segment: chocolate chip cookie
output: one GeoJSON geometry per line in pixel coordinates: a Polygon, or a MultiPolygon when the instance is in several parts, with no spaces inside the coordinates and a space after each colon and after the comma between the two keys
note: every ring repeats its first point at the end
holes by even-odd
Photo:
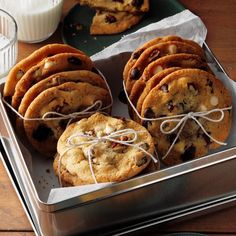
{"type": "MultiPolygon", "coordinates": [[[[94,104],[98,101],[102,101],[102,107],[110,106],[111,100],[109,92],[105,89],[83,82],[76,83],[74,82],[66,82],[64,84],[47,89],[39,94],[32,102],[27,109],[24,118],[42,118],[46,113],[51,112],[56,112],[62,114],[70,114],[76,112],[83,111],[87,108],[94,104]]],[[[44,155],[49,156],[53,156],[56,152],[56,147],[57,141],[66,127],[68,122],[69,118],[68,119],[54,120],[24,120],[24,126],[25,132],[30,142],[34,148],[44,155]]],[[[90,110],[95,112],[98,108],[98,104],[90,110]]],[[[53,114],[49,114],[46,118],[52,118],[56,116],[53,114]]],[[[88,115],[83,115],[82,117],[86,117],[88,115]]],[[[81,117],[77,117],[77,119],[81,118],[81,117]]]]}
{"type": "Polygon", "coordinates": [[[10,71],[7,77],[6,83],[5,84],[3,93],[4,97],[7,101],[11,103],[11,97],[13,96],[15,89],[15,87],[17,83],[26,72],[32,67],[47,57],[49,57],[55,55],[59,53],[75,53],[84,54],[84,52],[65,44],[48,44],[35,51],[27,57],[17,63],[10,71]]]}
{"type": "Polygon", "coordinates": [[[143,81],[147,81],[153,76],[158,73],[167,68],[173,67],[192,68],[196,68],[211,72],[210,68],[206,62],[202,60],[202,58],[197,55],[193,54],[189,54],[182,53],[178,54],[168,55],[154,61],[147,66],[144,71],[142,75],[142,79],[143,81]]]}
{"type": "MultiPolygon", "coordinates": [[[[134,85],[131,92],[130,96],[129,96],[131,101],[136,108],[138,113],[139,113],[140,115],[143,102],[146,97],[152,89],[153,88],[164,78],[168,75],[177,70],[181,69],[183,68],[177,67],[173,67],[165,69],[157,74],[156,74],[148,81],[146,83],[141,80],[138,80],[134,85]]],[[[134,120],[138,121],[139,119],[134,113],[134,120]]]]}
{"type": "Polygon", "coordinates": [[[108,89],[106,84],[104,80],[101,76],[91,71],[85,70],[75,70],[77,71],[72,71],[60,72],[52,75],[47,78],[44,79],[33,85],[25,94],[22,100],[18,109],[19,113],[24,116],[25,113],[28,107],[31,103],[40,93],[49,88],[54,87],[67,82],[86,82],[93,85],[106,89],[108,89]]]}
{"type": "MultiPolygon", "coordinates": [[[[213,75],[205,71],[197,69],[183,69],[174,72],[167,76],[158,83],[145,98],[142,107],[141,115],[145,118],[164,118],[164,120],[168,120],[170,116],[185,114],[192,112],[204,112],[214,109],[230,107],[232,104],[231,97],[228,90],[223,86],[222,82],[213,75]]],[[[160,157],[165,157],[161,160],[167,165],[173,165],[197,158],[207,154],[208,150],[218,148],[219,144],[213,141],[208,135],[221,142],[225,141],[230,131],[232,115],[232,110],[227,110],[223,112],[224,116],[222,120],[218,122],[213,122],[203,117],[194,117],[205,129],[206,133],[202,130],[195,120],[191,118],[187,119],[178,137],[178,129],[166,135],[160,131],[160,126],[163,120],[153,121],[142,121],[143,125],[147,128],[153,137],[160,157]],[[166,155],[171,145],[175,141],[174,145],[167,156],[166,155]]],[[[169,131],[175,127],[177,123],[173,121],[168,121],[161,125],[164,131],[169,131]]],[[[205,116],[212,119],[220,119],[221,112],[214,112],[205,116]]]]}
{"type": "Polygon", "coordinates": [[[100,11],[96,11],[96,13],[94,17],[93,18],[92,23],[90,27],[90,34],[93,35],[114,34],[116,34],[124,31],[139,23],[143,16],[143,14],[133,14],[125,12],[116,12],[100,11]]]}
{"type": "MultiPolygon", "coordinates": [[[[77,185],[98,183],[105,182],[117,182],[126,180],[138,174],[147,167],[151,159],[145,152],[135,146],[130,146],[115,142],[115,140],[119,141],[125,141],[132,145],[137,145],[149,153],[153,155],[154,151],[154,144],[151,136],[144,127],[131,120],[121,119],[115,118],[98,113],[96,113],[90,117],[79,121],[70,125],[64,132],[58,141],[57,148],[59,155],[61,155],[60,168],[60,176],[63,182],[73,186],[77,185]],[[89,144],[87,142],[95,139],[98,140],[96,144],[89,144]],[[89,156],[91,159],[91,164],[89,164],[89,156]],[[108,136],[114,140],[105,138],[108,136]],[[95,179],[92,175],[92,171],[94,173],[95,179]],[[120,134],[115,135],[118,131],[120,134]]],[[[58,165],[58,158],[56,158],[54,162],[54,169],[57,175],[59,174],[58,165]]]]}
{"type": "Polygon", "coordinates": [[[203,62],[205,60],[205,56],[203,50],[193,46],[190,44],[184,42],[178,41],[167,41],[169,42],[160,43],[156,44],[145,49],[138,59],[136,61],[130,70],[128,74],[128,76],[126,80],[126,89],[129,95],[135,82],[140,79],[145,68],[152,62],[164,56],[169,55],[183,53],[191,54],[195,54],[199,56],[203,59],[203,62]]]}
{"type": "Polygon", "coordinates": [[[64,71],[77,70],[85,69],[86,70],[92,70],[94,66],[93,62],[91,60],[88,56],[82,54],[72,53],[61,53],[55,55],[51,57],[46,58],[36,65],[30,68],[18,82],[15,88],[14,94],[12,98],[12,106],[17,109],[19,106],[24,95],[30,87],[39,81],[44,79],[49,76],[56,73],[64,71]]]}
{"type": "Polygon", "coordinates": [[[124,68],[123,74],[123,78],[125,82],[126,82],[130,70],[142,54],[147,48],[151,47],[160,43],[174,41],[183,42],[187,44],[192,46],[192,47],[196,48],[197,51],[200,52],[202,51],[202,48],[195,42],[191,40],[184,39],[178,36],[174,35],[170,35],[162,37],[157,37],[145,43],[135,50],[131,55],[131,56],[129,60],[126,64],[124,68]]]}

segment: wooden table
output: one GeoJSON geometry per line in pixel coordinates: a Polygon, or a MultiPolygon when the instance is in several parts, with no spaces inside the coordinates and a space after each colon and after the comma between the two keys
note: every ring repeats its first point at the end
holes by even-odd
{"type": "MultiPolygon", "coordinates": [[[[180,0],[184,5],[201,18],[208,28],[207,42],[211,49],[222,64],[232,79],[236,80],[236,0],[207,0],[180,0]]],[[[1,162],[0,163],[0,236],[11,235],[11,236],[24,235],[34,235],[32,228],[26,216],[9,179],[1,162]]],[[[188,231],[205,233],[209,235],[236,235],[236,206],[190,220],[186,220],[180,223],[169,223],[155,229],[148,230],[150,235],[156,235],[162,233],[179,232],[188,231]]],[[[46,43],[61,42],[59,30],[49,39],[42,43],[29,45],[29,44],[19,43],[19,59],[23,58],[33,51],[46,43]]],[[[76,2],[76,0],[66,0],[64,5],[63,16],[76,2]]]]}

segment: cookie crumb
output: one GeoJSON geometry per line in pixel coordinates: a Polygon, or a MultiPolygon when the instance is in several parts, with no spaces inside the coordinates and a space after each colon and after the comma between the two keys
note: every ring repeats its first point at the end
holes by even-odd
{"type": "Polygon", "coordinates": [[[83,29],[83,28],[82,24],[78,23],[72,23],[68,25],[68,29],[69,28],[75,31],[79,31],[83,29]]]}

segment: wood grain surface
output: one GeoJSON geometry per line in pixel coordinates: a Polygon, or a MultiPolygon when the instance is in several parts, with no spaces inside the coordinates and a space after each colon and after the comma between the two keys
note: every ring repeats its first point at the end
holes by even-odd
{"type": "MultiPolygon", "coordinates": [[[[234,80],[236,80],[236,0],[181,0],[180,2],[197,15],[201,17],[208,29],[207,42],[210,47],[229,75],[234,80]]],[[[133,235],[163,235],[175,232],[194,232],[205,233],[208,235],[236,235],[236,206],[218,211],[210,214],[176,223],[177,222],[170,222],[157,227],[152,228],[136,233],[131,234],[133,235]]],[[[6,235],[17,236],[22,235],[29,236],[34,235],[33,231],[14,190],[1,161],[0,162],[0,236],[8,236],[6,235]]],[[[61,42],[60,31],[60,25],[59,29],[47,40],[41,43],[35,44],[29,44],[19,43],[19,53],[18,60],[22,59],[38,48],[45,44],[55,42],[61,42]]],[[[77,1],[73,0],[66,0],[64,3],[63,17],[67,12],[77,1]]]]}

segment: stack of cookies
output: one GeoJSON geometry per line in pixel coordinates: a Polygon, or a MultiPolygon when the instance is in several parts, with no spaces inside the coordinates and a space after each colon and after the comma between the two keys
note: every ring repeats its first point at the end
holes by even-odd
{"type": "Polygon", "coordinates": [[[63,186],[71,186],[107,182],[118,182],[123,181],[135,176],[148,167],[149,164],[154,153],[154,145],[152,137],[144,127],[137,123],[131,120],[122,119],[106,116],[100,113],[96,113],[89,118],[85,118],[68,126],[58,141],[57,150],[58,154],[54,161],[54,168],[55,172],[59,177],[63,186]]]}
{"type": "Polygon", "coordinates": [[[123,76],[125,87],[130,101],[133,107],[129,107],[130,115],[133,119],[142,124],[148,129],[154,139],[155,145],[159,156],[166,165],[173,165],[205,155],[211,149],[217,148],[227,137],[230,131],[231,121],[231,112],[230,108],[232,104],[229,92],[217,78],[213,74],[207,64],[203,49],[199,45],[193,41],[184,39],[177,36],[167,36],[153,39],[135,50],[132,54],[124,69],[123,76]],[[197,114],[190,116],[189,112],[202,112],[201,114],[197,114]],[[218,111],[207,113],[209,111],[216,109],[218,111]],[[223,112],[218,110],[223,108],[223,112]],[[179,127],[175,128],[177,124],[179,127]]]}
{"type": "Polygon", "coordinates": [[[122,32],[128,29],[134,25],[138,24],[143,17],[144,13],[149,10],[149,0],[114,0],[116,1],[106,0],[93,1],[87,0],[79,0],[80,5],[87,5],[92,8],[96,9],[96,13],[93,18],[92,23],[90,29],[90,34],[93,35],[110,34],[114,34],[122,32]]]}
{"type": "Polygon", "coordinates": [[[110,112],[111,99],[111,95],[105,81],[97,71],[91,59],[81,51],[66,45],[58,44],[51,44],[43,47],[33,53],[15,65],[10,72],[5,85],[3,94],[5,99],[19,114],[16,124],[18,132],[25,132],[28,139],[35,149],[47,156],[54,156],[58,139],[66,127],[67,123],[72,118],[68,116],[74,113],[76,118],[87,116],[86,109],[93,113],[104,108],[104,112],[110,112]],[[79,112],[80,116],[76,116],[79,112]]]}

